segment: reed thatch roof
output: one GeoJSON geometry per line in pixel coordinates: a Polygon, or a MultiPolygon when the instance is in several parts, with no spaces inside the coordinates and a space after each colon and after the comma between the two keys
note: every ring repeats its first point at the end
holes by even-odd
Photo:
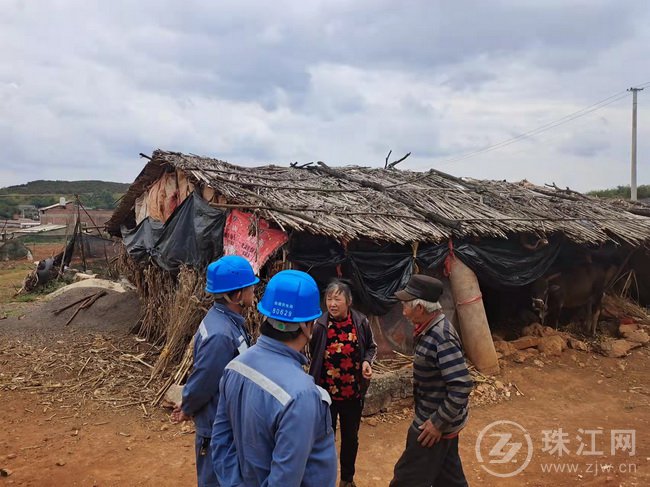
{"type": "Polygon", "coordinates": [[[611,240],[637,245],[650,241],[650,212],[648,207],[627,202],[603,200],[553,186],[540,187],[525,181],[515,183],[458,178],[436,170],[424,172],[351,166],[334,168],[320,162],[299,167],[280,167],[272,165],[257,167],[240,167],[215,159],[157,150],[124,197],[107,226],[112,234],[119,235],[120,225],[129,221],[136,200],[165,170],[181,169],[196,183],[210,186],[226,199],[214,206],[258,210],[261,216],[285,229],[301,230],[348,240],[361,237],[401,243],[416,242],[438,242],[451,238],[507,238],[515,234],[527,233],[543,236],[562,234],[569,240],[579,244],[597,244],[611,240]]]}

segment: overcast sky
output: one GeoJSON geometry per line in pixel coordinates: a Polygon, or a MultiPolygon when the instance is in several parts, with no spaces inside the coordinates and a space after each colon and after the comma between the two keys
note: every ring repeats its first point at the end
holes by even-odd
{"type": "MultiPolygon", "coordinates": [[[[300,1],[36,1],[0,0],[0,187],[40,179],[99,179],[131,183],[145,164],[138,152],[150,153],[157,148],[211,156],[242,165],[322,160],[332,165],[381,165],[390,149],[394,158],[413,152],[401,166],[411,169],[437,168],[461,176],[554,183],[582,190],[629,184],[631,125],[631,95],[561,126],[507,146],[458,161],[449,161],[547,124],[633,86],[650,81],[650,7],[646,0],[505,0],[407,1],[354,0],[300,1]]],[[[639,183],[650,183],[650,87],[639,94],[639,183]]]]}

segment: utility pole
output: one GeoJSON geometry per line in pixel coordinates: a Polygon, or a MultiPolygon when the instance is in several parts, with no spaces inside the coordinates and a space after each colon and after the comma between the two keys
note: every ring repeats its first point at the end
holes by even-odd
{"type": "Polygon", "coordinates": [[[645,88],[635,88],[633,87],[627,90],[632,92],[633,96],[632,130],[631,168],[631,200],[636,202],[637,198],[637,92],[642,90],[645,88]]]}

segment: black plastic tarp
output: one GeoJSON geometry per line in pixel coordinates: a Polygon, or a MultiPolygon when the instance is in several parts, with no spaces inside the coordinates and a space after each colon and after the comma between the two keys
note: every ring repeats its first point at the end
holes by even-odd
{"type": "Polygon", "coordinates": [[[555,261],[560,251],[560,240],[550,242],[547,246],[531,251],[520,246],[518,242],[489,240],[483,242],[479,245],[471,244],[462,244],[454,253],[483,280],[493,286],[511,286],[518,287],[528,285],[544,275],[555,261]]]}
{"type": "Polygon", "coordinates": [[[419,246],[417,254],[417,262],[420,267],[424,269],[436,269],[442,265],[448,254],[448,243],[442,244],[425,244],[419,246]]]}
{"type": "MultiPolygon", "coordinates": [[[[547,246],[539,248],[533,251],[523,248],[517,241],[503,240],[486,240],[476,243],[453,243],[452,248],[455,256],[473,270],[481,280],[492,286],[498,287],[507,286],[516,287],[528,285],[545,274],[558,257],[561,246],[561,240],[557,239],[550,242],[547,246]]],[[[449,243],[424,246],[418,253],[418,262],[426,268],[436,268],[442,265],[449,253],[449,243]]]]}
{"type": "Polygon", "coordinates": [[[223,235],[226,216],[225,212],[211,207],[202,197],[194,193],[178,206],[164,225],[159,222],[148,219],[143,220],[135,229],[126,231],[123,228],[122,233],[127,250],[132,257],[139,261],[150,258],[160,267],[166,270],[174,272],[183,264],[202,269],[209,263],[223,254],[223,235]]]}
{"type": "Polygon", "coordinates": [[[135,228],[128,230],[123,226],[121,230],[123,238],[123,242],[126,247],[129,254],[132,258],[139,262],[149,258],[162,232],[164,225],[162,222],[147,217],[138,224],[135,228]]]}
{"type": "Polygon", "coordinates": [[[384,315],[396,301],[393,294],[406,284],[411,275],[413,267],[413,257],[410,248],[393,244],[380,245],[370,242],[354,242],[348,250],[334,239],[306,234],[295,234],[290,241],[288,258],[293,263],[313,275],[321,287],[339,274],[341,278],[350,283],[354,296],[355,306],[367,313],[377,315],[384,315]]]}
{"type": "Polygon", "coordinates": [[[413,266],[413,259],[412,252],[384,252],[352,251],[348,254],[351,267],[353,269],[352,278],[356,289],[364,308],[374,315],[382,315],[388,312],[392,305],[398,301],[394,297],[394,293],[405,286],[412,274],[413,266]]]}
{"type": "MultiPolygon", "coordinates": [[[[320,286],[338,273],[351,282],[356,302],[360,309],[376,315],[384,315],[395,302],[394,293],[405,285],[412,274],[413,266],[413,255],[410,247],[393,244],[382,245],[369,242],[354,242],[346,249],[333,239],[304,234],[293,235],[290,245],[289,259],[306,271],[318,274],[320,286]]],[[[529,284],[545,274],[558,258],[562,240],[554,239],[548,245],[532,251],[522,247],[517,240],[484,239],[477,243],[454,241],[451,246],[455,256],[471,268],[477,275],[480,281],[494,287],[521,287],[529,284]]],[[[443,265],[450,251],[449,241],[439,244],[424,244],[419,246],[416,262],[421,269],[438,269],[443,265]]]]}
{"type": "Polygon", "coordinates": [[[297,263],[308,269],[330,266],[335,266],[346,261],[345,251],[340,243],[331,238],[304,233],[299,233],[293,235],[289,243],[288,258],[291,262],[297,263]]]}

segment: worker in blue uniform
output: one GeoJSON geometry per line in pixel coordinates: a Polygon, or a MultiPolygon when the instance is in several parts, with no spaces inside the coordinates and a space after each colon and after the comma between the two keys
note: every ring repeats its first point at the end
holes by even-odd
{"type": "Polygon", "coordinates": [[[198,487],[216,487],[220,485],[215,474],[210,453],[210,445],[212,428],[219,401],[219,383],[227,364],[250,346],[250,337],[244,326],[245,320],[242,313],[245,308],[254,305],[254,287],[259,281],[250,264],[245,258],[235,255],[222,257],[208,266],[206,278],[206,291],[215,295],[215,302],[201,323],[194,337],[193,369],[183,389],[182,402],[177,406],[172,414],[172,421],[184,421],[194,418],[196,430],[196,439],[195,444],[198,487]]]}
{"type": "Polygon", "coordinates": [[[220,386],[220,400],[212,434],[212,457],[221,487],[245,486],[250,487],[335,487],[337,471],[337,460],[330,411],[330,396],[302,369],[308,361],[301,352],[310,340],[314,320],[321,315],[319,290],[315,282],[307,273],[292,270],[278,272],[270,281],[257,308],[266,318],[261,327],[261,335],[256,344],[227,365],[220,386]]]}

